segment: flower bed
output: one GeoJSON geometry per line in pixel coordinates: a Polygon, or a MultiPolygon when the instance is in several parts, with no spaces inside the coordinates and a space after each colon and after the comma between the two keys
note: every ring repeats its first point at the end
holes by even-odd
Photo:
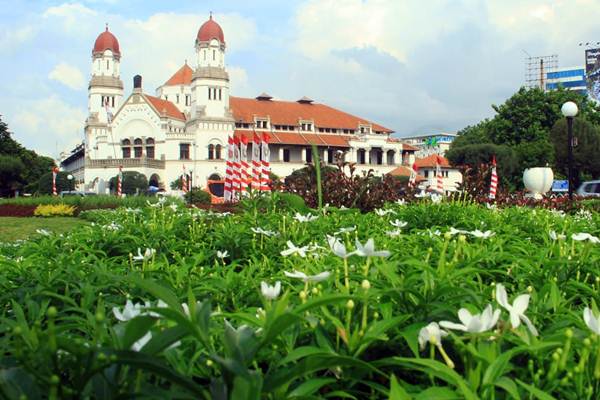
{"type": "Polygon", "coordinates": [[[0,204],[0,217],[10,216],[15,217],[30,217],[34,215],[34,212],[37,207],[36,205],[29,205],[7,204],[0,204]]]}
{"type": "Polygon", "coordinates": [[[596,399],[600,393],[600,348],[598,320],[600,244],[600,215],[587,211],[569,215],[556,211],[515,207],[500,210],[456,202],[452,204],[394,205],[365,214],[353,209],[330,209],[303,215],[272,207],[235,214],[220,214],[166,203],[140,208],[85,212],[93,224],[60,237],[51,233],[18,245],[0,245],[0,318],[5,329],[0,344],[2,353],[0,389],[32,397],[48,393],[55,398],[138,396],[166,398],[339,398],[596,399]]]}

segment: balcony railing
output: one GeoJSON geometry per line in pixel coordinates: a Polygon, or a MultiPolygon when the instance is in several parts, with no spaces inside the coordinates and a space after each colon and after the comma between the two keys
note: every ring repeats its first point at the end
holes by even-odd
{"type": "Polygon", "coordinates": [[[142,168],[165,169],[165,160],[152,159],[144,157],[140,158],[132,158],[110,159],[86,159],[85,168],[117,168],[121,166],[125,168],[142,168]]]}

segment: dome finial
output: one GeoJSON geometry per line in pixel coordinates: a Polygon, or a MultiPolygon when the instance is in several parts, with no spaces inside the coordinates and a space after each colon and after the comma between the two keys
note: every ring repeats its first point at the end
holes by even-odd
{"type": "Polygon", "coordinates": [[[107,33],[109,28],[108,27],[108,22],[106,22],[105,25],[105,30],[107,33]]]}
{"type": "Polygon", "coordinates": [[[212,11],[209,11],[209,19],[212,20],[212,11]]]}

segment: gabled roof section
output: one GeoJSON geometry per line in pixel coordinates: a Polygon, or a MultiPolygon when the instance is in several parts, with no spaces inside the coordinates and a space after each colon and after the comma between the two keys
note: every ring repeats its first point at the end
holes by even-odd
{"type": "Polygon", "coordinates": [[[164,86],[187,85],[191,84],[192,77],[193,71],[186,62],[182,67],[165,82],[164,86]]]}
{"type": "Polygon", "coordinates": [[[253,123],[255,117],[269,117],[272,125],[290,125],[297,126],[300,120],[313,120],[316,127],[357,130],[359,124],[371,124],[373,131],[388,133],[392,133],[393,131],[380,125],[333,108],[323,104],[315,103],[304,103],[274,100],[265,101],[256,99],[235,97],[230,96],[230,107],[236,122],[253,123]]]}
{"type": "Polygon", "coordinates": [[[440,166],[446,168],[450,168],[451,166],[448,161],[445,157],[434,154],[424,158],[416,159],[415,162],[418,168],[431,168],[431,167],[435,168],[437,160],[439,157],[440,166]]]}
{"type": "Polygon", "coordinates": [[[170,118],[177,119],[182,121],[186,121],[185,115],[171,102],[166,100],[160,99],[156,97],[145,94],[143,95],[148,102],[158,113],[161,117],[163,114],[170,118]]]}

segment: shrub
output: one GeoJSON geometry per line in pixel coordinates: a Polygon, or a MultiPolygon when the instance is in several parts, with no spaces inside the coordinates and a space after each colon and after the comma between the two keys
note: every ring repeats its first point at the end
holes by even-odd
{"type": "MultiPolygon", "coordinates": [[[[122,193],[129,195],[133,195],[146,192],[148,188],[148,181],[145,175],[135,171],[123,171],[122,193]]],[[[116,193],[117,185],[117,176],[115,176],[110,179],[109,184],[110,189],[112,193],[116,193]]]]}
{"type": "Polygon", "coordinates": [[[63,204],[58,204],[54,205],[38,205],[34,211],[34,216],[48,217],[59,216],[73,216],[75,212],[75,207],[69,205],[63,204]]]}
{"type": "Polygon", "coordinates": [[[200,188],[196,187],[187,192],[184,197],[187,203],[192,204],[211,204],[211,195],[206,191],[200,188]]]}

